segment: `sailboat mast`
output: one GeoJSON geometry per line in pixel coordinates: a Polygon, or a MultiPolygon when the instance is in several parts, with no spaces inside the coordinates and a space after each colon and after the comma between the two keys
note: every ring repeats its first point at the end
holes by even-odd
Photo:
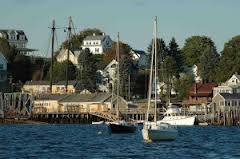
{"type": "Polygon", "coordinates": [[[154,45],[155,43],[154,48],[155,55],[154,53],[155,57],[155,63],[154,61],[155,66],[155,70],[154,74],[155,78],[154,77],[155,81],[155,105],[154,110],[155,108],[154,113],[154,122],[157,122],[157,15],[155,18],[154,24],[155,22],[155,29],[154,33],[155,31],[154,40],[154,45]]]}
{"type": "Polygon", "coordinates": [[[128,79],[128,99],[130,102],[131,98],[131,85],[130,87],[131,83],[131,77],[129,72],[128,79]]]}
{"type": "Polygon", "coordinates": [[[171,82],[169,72],[168,74],[168,104],[170,107],[171,99],[171,82]]]}
{"type": "Polygon", "coordinates": [[[54,64],[53,60],[54,50],[54,46],[55,32],[55,28],[56,30],[55,25],[55,20],[53,20],[52,23],[52,29],[51,27],[52,33],[52,46],[51,57],[51,61],[50,76],[50,91],[52,94],[52,90],[53,78],[53,62],[54,64]]]}
{"type": "Polygon", "coordinates": [[[71,29],[71,24],[72,20],[70,15],[69,19],[68,34],[68,42],[67,57],[67,61],[66,76],[66,83],[65,87],[66,89],[65,88],[67,94],[68,91],[68,84],[69,72],[68,74],[69,70],[69,59],[70,49],[70,45],[71,31],[72,27],[71,29]]]}
{"type": "MultiPolygon", "coordinates": [[[[149,112],[151,104],[151,98],[152,90],[153,70],[154,54],[154,31],[153,34],[152,45],[153,43],[152,47],[151,54],[151,60],[150,73],[149,78],[150,76],[149,80],[148,91],[148,99],[147,110],[145,118],[145,121],[148,122],[149,116],[149,112]]],[[[145,124],[144,125],[145,127],[145,124]]]]}
{"type": "Polygon", "coordinates": [[[118,31],[117,40],[116,54],[117,60],[117,81],[116,79],[117,83],[116,82],[117,86],[117,104],[116,105],[117,111],[116,114],[118,119],[119,117],[119,93],[120,79],[119,71],[120,71],[119,67],[120,63],[119,50],[119,33],[118,31]]]}

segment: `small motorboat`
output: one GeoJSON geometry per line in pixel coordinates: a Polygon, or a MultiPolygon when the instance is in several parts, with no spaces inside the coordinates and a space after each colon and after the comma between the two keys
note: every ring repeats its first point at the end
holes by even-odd
{"type": "Polygon", "coordinates": [[[104,124],[104,121],[99,121],[97,122],[93,122],[91,123],[95,125],[104,124]]]}

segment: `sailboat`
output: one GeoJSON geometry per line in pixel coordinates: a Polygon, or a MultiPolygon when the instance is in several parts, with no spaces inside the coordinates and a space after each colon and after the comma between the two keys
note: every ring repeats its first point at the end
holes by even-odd
{"type": "Polygon", "coordinates": [[[134,133],[136,129],[136,125],[133,123],[129,121],[123,120],[120,119],[119,110],[119,85],[120,87],[119,78],[119,58],[119,32],[118,34],[117,42],[116,53],[116,57],[118,62],[116,66],[117,66],[116,79],[117,92],[116,99],[116,115],[118,120],[109,123],[109,126],[111,133],[134,133]]]}
{"type": "Polygon", "coordinates": [[[148,102],[146,116],[144,124],[142,131],[142,135],[144,140],[147,141],[158,141],[171,140],[175,140],[177,136],[178,133],[177,128],[167,123],[158,123],[157,120],[157,34],[157,17],[155,17],[154,26],[154,37],[152,50],[151,63],[150,76],[149,83],[148,98],[148,102]],[[152,85],[153,79],[153,64],[154,66],[154,92],[155,96],[154,103],[154,121],[152,122],[149,121],[149,112],[151,104],[152,85]]]}

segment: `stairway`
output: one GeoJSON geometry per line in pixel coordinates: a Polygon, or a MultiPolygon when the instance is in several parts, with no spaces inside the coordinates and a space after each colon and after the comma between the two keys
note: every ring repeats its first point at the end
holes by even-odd
{"type": "Polygon", "coordinates": [[[107,120],[110,121],[115,121],[119,119],[116,117],[117,116],[109,112],[90,112],[91,115],[94,115],[107,120]]]}

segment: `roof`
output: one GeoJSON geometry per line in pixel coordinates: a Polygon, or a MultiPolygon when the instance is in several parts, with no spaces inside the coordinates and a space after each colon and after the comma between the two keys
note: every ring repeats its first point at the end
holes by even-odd
{"type": "MultiPolygon", "coordinates": [[[[28,81],[24,84],[27,85],[49,85],[50,83],[50,81],[28,81]]],[[[53,81],[53,85],[65,85],[66,83],[66,81],[53,81]]],[[[77,81],[73,80],[69,80],[68,83],[68,85],[74,85],[74,87],[77,83],[77,81]]]]}
{"type": "Polygon", "coordinates": [[[233,93],[235,94],[227,93],[220,93],[220,95],[226,99],[240,99],[240,93],[233,93]]]}
{"type": "Polygon", "coordinates": [[[35,100],[59,100],[67,97],[68,96],[70,95],[68,94],[42,94],[37,96],[36,95],[35,100]]]}
{"type": "Polygon", "coordinates": [[[132,51],[140,55],[143,54],[141,55],[145,55],[147,53],[145,51],[141,50],[136,50],[132,49],[132,51]]]}
{"type": "Polygon", "coordinates": [[[17,51],[21,51],[30,52],[39,51],[37,49],[23,48],[16,48],[17,51]]]}
{"type": "Polygon", "coordinates": [[[59,101],[62,102],[88,102],[103,102],[112,96],[111,95],[110,93],[102,93],[86,94],[79,94],[75,93],[77,94],[72,94],[65,98],[59,101]]]}
{"type": "Polygon", "coordinates": [[[27,41],[28,40],[23,30],[7,29],[1,29],[0,32],[6,34],[6,35],[8,39],[8,34],[10,33],[14,33],[12,32],[16,33],[18,41],[19,39],[19,35],[25,35],[25,40],[27,41]]]}
{"type": "Polygon", "coordinates": [[[215,87],[219,84],[213,83],[194,83],[191,87],[189,91],[189,95],[194,96],[207,96],[212,94],[213,87],[215,87]]]}
{"type": "Polygon", "coordinates": [[[115,65],[119,63],[115,60],[117,59],[114,59],[103,69],[106,70],[112,66],[113,65],[115,65]]]}
{"type": "Polygon", "coordinates": [[[90,35],[92,36],[88,36],[83,40],[98,40],[102,41],[108,36],[104,35],[94,35],[96,36],[90,35]]]}
{"type": "Polygon", "coordinates": [[[0,58],[1,58],[7,63],[8,62],[4,55],[0,52],[0,58]]]}

